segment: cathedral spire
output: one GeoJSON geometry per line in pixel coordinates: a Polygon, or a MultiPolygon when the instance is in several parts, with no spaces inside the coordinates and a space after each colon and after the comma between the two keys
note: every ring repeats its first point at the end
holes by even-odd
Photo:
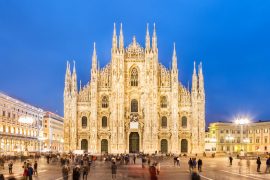
{"type": "Polygon", "coordinates": [[[195,92],[193,93],[197,92],[198,86],[198,80],[196,70],[196,63],[194,60],[194,66],[192,78],[192,92],[195,92]]]}
{"type": "Polygon", "coordinates": [[[124,39],[122,27],[122,23],[120,24],[120,28],[119,41],[119,49],[123,50],[124,48],[124,39]]]}
{"type": "Polygon", "coordinates": [[[74,66],[73,64],[72,80],[72,90],[73,92],[77,92],[77,81],[76,68],[75,61],[73,61],[74,66]]]}
{"type": "Polygon", "coordinates": [[[177,71],[177,58],[176,53],[175,42],[174,45],[173,53],[172,62],[172,69],[173,71],[177,71]]]}
{"type": "Polygon", "coordinates": [[[154,27],[152,39],[152,49],[155,53],[157,50],[157,42],[156,29],[155,24],[154,22],[154,27]]]}
{"type": "Polygon", "coordinates": [[[204,95],[204,79],[202,69],[202,62],[200,62],[199,67],[198,78],[199,80],[198,85],[199,93],[203,93],[204,95]]]}
{"type": "Polygon", "coordinates": [[[70,85],[71,81],[71,74],[69,61],[67,61],[67,64],[65,78],[65,90],[66,92],[70,92],[70,91],[71,83],[70,85]]]}
{"type": "Polygon", "coordinates": [[[146,35],[145,42],[145,46],[147,51],[151,50],[150,49],[150,41],[149,28],[149,24],[147,23],[146,35]]]}
{"type": "Polygon", "coordinates": [[[116,51],[117,49],[117,39],[116,30],[116,26],[114,22],[113,38],[112,39],[112,51],[116,51]]]}
{"type": "Polygon", "coordinates": [[[93,48],[92,61],[92,71],[97,69],[97,61],[96,48],[95,42],[94,41],[93,48]]]}

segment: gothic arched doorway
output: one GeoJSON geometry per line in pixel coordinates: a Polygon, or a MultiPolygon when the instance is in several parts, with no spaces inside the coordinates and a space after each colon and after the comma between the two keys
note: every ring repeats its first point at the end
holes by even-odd
{"type": "Polygon", "coordinates": [[[106,139],[102,139],[101,142],[101,152],[104,153],[108,153],[108,140],[106,139]]]}
{"type": "Polygon", "coordinates": [[[167,153],[168,151],[168,141],[166,139],[162,139],[161,142],[161,153],[167,153]]]}
{"type": "Polygon", "coordinates": [[[138,153],[139,151],[139,136],[138,132],[131,132],[129,136],[129,152],[132,153],[138,153]]]}
{"type": "Polygon", "coordinates": [[[81,142],[81,150],[88,150],[88,141],[86,139],[82,139],[81,142]]]}
{"type": "Polygon", "coordinates": [[[188,151],[188,141],[186,139],[182,139],[181,142],[181,153],[187,153],[188,151]]]}

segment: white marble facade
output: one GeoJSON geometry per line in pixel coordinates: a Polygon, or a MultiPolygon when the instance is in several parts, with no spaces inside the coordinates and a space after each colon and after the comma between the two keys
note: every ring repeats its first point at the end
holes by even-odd
{"type": "Polygon", "coordinates": [[[195,63],[192,79],[192,86],[191,90],[183,86],[178,79],[178,72],[176,50],[174,44],[172,56],[172,66],[170,70],[159,63],[156,30],[154,25],[153,33],[151,38],[147,27],[144,48],[139,44],[134,36],[132,41],[125,49],[124,42],[124,37],[121,24],[119,36],[114,25],[111,54],[111,61],[103,68],[98,68],[97,52],[94,44],[92,59],[91,77],[89,83],[82,87],[77,88],[77,79],[75,63],[71,74],[69,61],[67,64],[64,93],[64,147],[65,151],[69,151],[77,149],[84,149],[92,153],[99,153],[103,152],[114,153],[142,152],[147,153],[163,152],[164,153],[202,153],[204,149],[205,127],[205,101],[204,82],[201,63],[199,65],[197,74],[195,63]]]}

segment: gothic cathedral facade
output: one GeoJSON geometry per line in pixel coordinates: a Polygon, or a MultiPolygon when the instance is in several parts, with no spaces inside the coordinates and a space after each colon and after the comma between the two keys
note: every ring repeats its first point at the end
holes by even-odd
{"type": "Polygon", "coordinates": [[[83,87],[77,88],[77,78],[75,64],[74,64],[72,73],[68,61],[65,78],[64,99],[64,151],[70,151],[80,149],[86,150],[91,153],[123,153],[136,152],[153,153],[157,152],[166,153],[202,153],[204,149],[205,125],[205,102],[204,81],[201,64],[199,64],[197,74],[195,63],[192,78],[192,86],[191,90],[183,86],[178,79],[178,72],[176,50],[174,45],[172,56],[172,67],[168,69],[159,63],[156,31],[154,26],[152,38],[150,38],[149,31],[147,26],[145,41],[145,48],[141,47],[136,41],[135,36],[126,49],[124,46],[124,37],[121,24],[120,32],[117,37],[115,25],[114,25],[110,63],[101,69],[98,66],[95,43],[92,58],[91,76],[89,83],[83,87]]]}

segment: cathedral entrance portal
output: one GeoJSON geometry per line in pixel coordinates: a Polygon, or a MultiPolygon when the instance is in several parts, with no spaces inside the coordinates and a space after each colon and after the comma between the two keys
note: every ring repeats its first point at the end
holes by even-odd
{"type": "Polygon", "coordinates": [[[106,139],[102,139],[101,144],[101,152],[104,153],[108,153],[108,140],[106,139]]]}
{"type": "Polygon", "coordinates": [[[161,153],[168,153],[168,141],[166,139],[162,139],[161,142],[161,153]]]}
{"type": "Polygon", "coordinates": [[[132,153],[138,153],[139,151],[139,136],[138,132],[131,132],[129,136],[129,152],[132,153]]]}
{"type": "Polygon", "coordinates": [[[88,141],[86,139],[82,139],[81,142],[81,150],[88,150],[88,141]]]}
{"type": "Polygon", "coordinates": [[[186,139],[182,139],[181,142],[181,153],[187,153],[188,151],[188,141],[186,139]]]}

